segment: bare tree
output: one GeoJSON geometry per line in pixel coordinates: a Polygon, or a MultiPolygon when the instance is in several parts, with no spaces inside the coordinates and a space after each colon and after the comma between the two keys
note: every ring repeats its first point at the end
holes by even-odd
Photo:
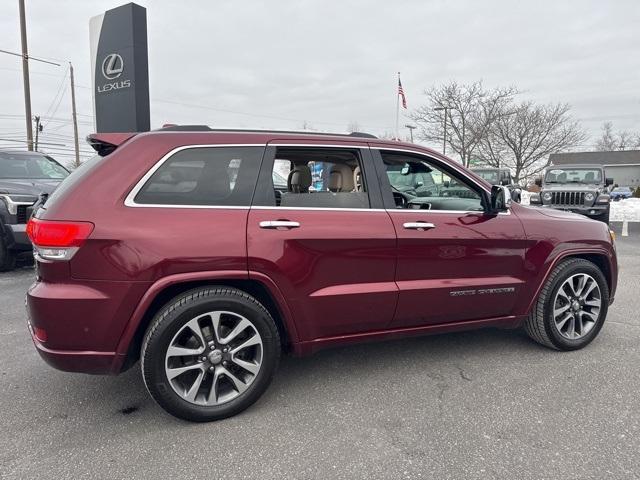
{"type": "Polygon", "coordinates": [[[360,126],[358,122],[356,121],[351,121],[347,126],[347,131],[350,133],[356,132],[360,132],[360,126]]]}
{"type": "Polygon", "coordinates": [[[617,145],[617,141],[613,129],[613,122],[605,122],[602,127],[602,132],[601,137],[597,140],[596,145],[596,150],[601,151],[609,151],[616,150],[617,145]]]}
{"type": "Polygon", "coordinates": [[[626,150],[636,148],[640,148],[640,133],[634,134],[628,131],[619,131],[615,134],[612,122],[605,122],[602,127],[602,132],[596,143],[595,147],[597,151],[607,151],[626,150]]]}
{"type": "Polygon", "coordinates": [[[481,81],[466,85],[453,82],[429,89],[424,92],[428,102],[414,111],[410,116],[419,128],[418,137],[424,140],[443,143],[446,135],[446,146],[459,156],[464,166],[468,166],[474,155],[475,151],[488,134],[491,124],[506,112],[506,108],[512,101],[517,92],[516,87],[500,87],[493,89],[485,89],[481,81]],[[445,118],[447,127],[445,131],[445,118]]]}
{"type": "Polygon", "coordinates": [[[549,155],[569,149],[583,142],[586,137],[579,123],[571,118],[569,104],[536,105],[531,101],[509,106],[509,111],[500,116],[492,123],[489,135],[483,138],[476,157],[486,164],[497,167],[509,167],[512,171],[516,182],[528,179],[542,171],[549,163],[549,155]]]}

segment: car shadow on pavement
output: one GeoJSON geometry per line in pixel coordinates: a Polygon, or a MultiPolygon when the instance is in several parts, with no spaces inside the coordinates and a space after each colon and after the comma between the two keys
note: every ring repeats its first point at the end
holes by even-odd
{"type": "MultiPolygon", "coordinates": [[[[323,396],[341,395],[345,388],[372,388],[400,371],[409,376],[417,374],[436,380],[449,376],[457,382],[473,382],[475,369],[486,368],[487,364],[497,366],[505,355],[520,358],[527,355],[537,356],[548,350],[535,344],[521,330],[502,330],[490,328],[471,332],[451,333],[355,345],[324,350],[307,357],[283,356],[271,386],[259,401],[244,414],[263,414],[282,408],[283,401],[287,408],[303,407],[321,390],[323,396]]],[[[141,378],[139,363],[118,377],[106,377],[82,376],[82,382],[74,382],[65,389],[71,396],[75,387],[84,394],[87,380],[93,384],[96,396],[100,398],[100,404],[114,415],[126,416],[128,420],[139,415],[162,415],[164,422],[168,418],[149,396],[141,378]]]]}

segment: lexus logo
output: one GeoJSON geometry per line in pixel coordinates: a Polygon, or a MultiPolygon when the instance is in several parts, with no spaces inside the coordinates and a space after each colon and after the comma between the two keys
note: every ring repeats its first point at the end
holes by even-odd
{"type": "Polygon", "coordinates": [[[118,53],[113,53],[106,56],[102,63],[102,73],[104,77],[108,80],[112,80],[117,78],[122,75],[124,66],[122,57],[118,53]]]}

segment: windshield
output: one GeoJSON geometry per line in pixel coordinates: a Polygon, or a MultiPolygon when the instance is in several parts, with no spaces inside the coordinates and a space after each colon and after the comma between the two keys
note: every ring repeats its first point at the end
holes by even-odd
{"type": "Polygon", "coordinates": [[[602,174],[600,169],[594,168],[573,168],[569,169],[555,168],[547,171],[545,178],[545,183],[600,183],[602,180],[602,174]]]}
{"type": "Polygon", "coordinates": [[[500,180],[499,177],[498,171],[494,170],[475,170],[474,168],[473,172],[491,184],[494,185],[498,184],[500,180]]]}
{"type": "Polygon", "coordinates": [[[0,178],[9,179],[64,179],[70,174],[66,169],[52,159],[43,155],[30,155],[22,153],[16,154],[2,152],[0,155],[0,178]]]}
{"type": "Polygon", "coordinates": [[[627,193],[631,192],[631,189],[628,187],[618,187],[613,189],[613,192],[622,192],[627,193]]]}

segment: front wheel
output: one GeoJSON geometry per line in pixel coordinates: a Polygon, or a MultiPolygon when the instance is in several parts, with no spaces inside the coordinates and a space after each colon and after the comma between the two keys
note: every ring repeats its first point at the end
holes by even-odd
{"type": "Polygon", "coordinates": [[[600,269],[590,261],[578,258],[573,258],[561,262],[552,272],[544,285],[534,306],[525,323],[525,330],[532,339],[545,346],[560,350],[576,350],[588,345],[598,334],[605,320],[609,303],[609,291],[606,279],[600,269]]]}
{"type": "Polygon", "coordinates": [[[0,272],[10,271],[14,269],[16,265],[16,255],[12,252],[6,248],[6,242],[5,240],[0,229],[0,272]]]}
{"type": "Polygon", "coordinates": [[[205,287],[190,291],[176,298],[156,315],[145,336],[141,354],[141,368],[146,387],[158,404],[172,415],[189,421],[209,421],[222,419],[239,413],[254,403],[268,387],[277,367],[280,354],[280,342],[277,327],[269,312],[254,298],[242,291],[226,287],[205,287]]]}

